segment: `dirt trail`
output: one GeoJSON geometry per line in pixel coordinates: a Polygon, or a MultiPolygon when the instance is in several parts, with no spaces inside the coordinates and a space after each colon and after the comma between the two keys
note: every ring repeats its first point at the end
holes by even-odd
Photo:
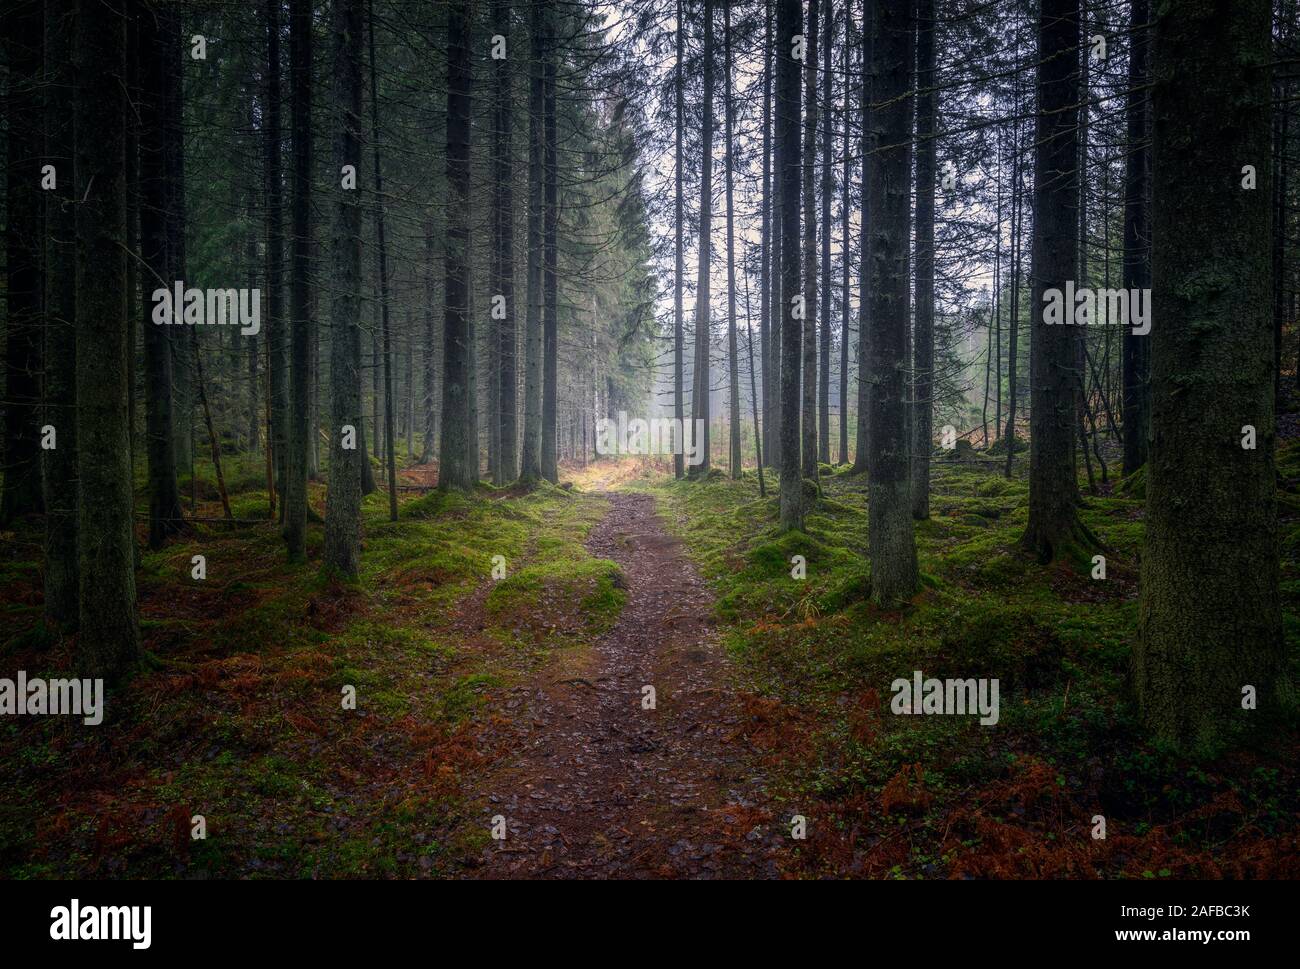
{"type": "Polygon", "coordinates": [[[479,785],[485,826],[496,814],[506,817],[508,837],[487,847],[473,876],[491,878],[776,877],[781,839],[763,819],[763,791],[745,768],[737,700],[729,685],[726,656],[712,626],[712,598],[702,579],[655,515],[652,496],[609,493],[610,510],[588,537],[589,552],[618,562],[626,578],[627,602],[616,625],[579,659],[564,649],[510,702],[518,730],[517,755],[479,785]],[[656,710],[642,709],[643,686],[656,689],[656,710]]]}

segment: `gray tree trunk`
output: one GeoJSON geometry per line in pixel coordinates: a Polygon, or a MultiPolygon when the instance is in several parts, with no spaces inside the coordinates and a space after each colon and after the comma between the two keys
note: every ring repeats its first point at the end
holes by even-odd
{"type": "Polygon", "coordinates": [[[875,0],[872,11],[871,82],[876,151],[867,161],[867,203],[873,226],[867,238],[870,273],[870,317],[873,328],[868,350],[869,395],[868,474],[869,547],[873,602],[887,607],[914,596],[919,581],[910,497],[908,378],[907,343],[910,305],[911,185],[914,98],[911,93],[915,60],[912,0],[875,0]]]}
{"type": "Polygon", "coordinates": [[[1216,2],[1188,2],[1169,8],[1157,22],[1155,44],[1159,54],[1152,97],[1154,169],[1152,270],[1155,286],[1151,335],[1151,451],[1148,459],[1146,521],[1134,680],[1142,718],[1157,738],[1194,752],[1208,753],[1277,710],[1285,658],[1279,597],[1270,241],[1272,226],[1270,136],[1271,91],[1270,4],[1265,0],[1238,0],[1228,18],[1216,2]],[[1240,171],[1245,163],[1257,167],[1256,189],[1242,188],[1240,171]],[[1258,710],[1243,709],[1243,690],[1256,691],[1258,710]],[[1255,448],[1243,448],[1244,426],[1255,428],[1255,448]]]}
{"type": "MultiPolygon", "coordinates": [[[[363,425],[362,403],[360,310],[361,236],[361,202],[359,190],[336,190],[331,244],[330,303],[330,378],[331,402],[329,482],[326,505],[323,563],[326,572],[353,582],[357,577],[360,563],[361,533],[362,463],[369,460],[358,431],[363,425]]],[[[361,162],[362,88],[361,48],[363,24],[360,0],[336,0],[332,10],[333,58],[333,172],[348,164],[359,170],[361,162]]]]}
{"type": "Polygon", "coordinates": [[[76,142],[74,162],[77,248],[76,275],[77,364],[76,368],[79,580],[78,665],[83,675],[116,680],[140,658],[134,567],[133,499],[128,412],[131,362],[127,358],[129,322],[126,317],[125,262],[125,129],[128,96],[125,86],[126,22],[119,11],[97,0],[80,0],[76,8],[73,53],[77,84],[74,117],[76,142]]]}

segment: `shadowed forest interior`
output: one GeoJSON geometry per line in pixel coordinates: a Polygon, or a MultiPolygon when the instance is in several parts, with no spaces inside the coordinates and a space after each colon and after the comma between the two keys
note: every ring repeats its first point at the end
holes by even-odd
{"type": "Polygon", "coordinates": [[[1293,878],[1300,874],[1296,672],[1300,639],[1300,327],[1297,323],[1300,12],[1291,0],[10,0],[3,4],[4,298],[0,546],[0,872],[8,878],[1293,878]]]}

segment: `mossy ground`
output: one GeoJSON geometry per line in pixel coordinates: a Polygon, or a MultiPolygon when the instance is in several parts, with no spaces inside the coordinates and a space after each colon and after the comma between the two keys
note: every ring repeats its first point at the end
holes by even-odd
{"type": "MultiPolygon", "coordinates": [[[[105,723],[91,729],[68,717],[7,717],[0,721],[0,872],[10,877],[405,877],[453,873],[487,838],[479,817],[467,817],[464,785],[471,772],[508,752],[494,749],[490,727],[502,694],[559,649],[580,649],[611,623],[622,603],[616,568],[584,551],[584,536],[605,511],[603,499],[545,485],[526,493],[481,488],[472,495],[405,492],[398,521],[390,522],[383,492],[367,497],[361,577],[351,586],[320,579],[321,524],[308,526],[309,564],[288,566],[278,527],[269,521],[263,466],[230,456],[224,468],[236,519],[263,519],[263,524],[200,523],[193,536],[142,556],[138,584],[145,667],[109,695],[105,723]],[[191,579],[191,556],[206,556],[207,579],[191,579]],[[206,819],[207,839],[190,837],[195,814],[206,819]],[[493,556],[505,558],[506,579],[492,581],[493,556]],[[356,710],[343,709],[343,690],[356,689],[356,710]]],[[[56,675],[72,670],[72,645],[40,635],[40,521],[33,520],[4,536],[0,567],[0,663],[5,674],[56,675]]],[[[222,516],[210,467],[200,463],[199,517],[222,516]]],[[[323,515],[323,485],[312,486],[311,503],[323,515]]]]}
{"type": "MultiPolygon", "coordinates": [[[[1026,524],[1028,493],[1022,470],[1007,481],[998,462],[934,462],[930,519],[915,525],[923,589],[903,610],[880,611],[870,604],[865,477],[849,477],[842,468],[821,477],[824,496],[801,532],[778,532],[776,498],[760,499],[754,471],[739,481],[673,482],[650,470],[626,486],[656,491],[667,523],[682,537],[717,592],[719,615],[729,623],[729,645],[752,696],[747,733],[763,753],[785,815],[806,815],[810,828],[795,870],[812,875],[1185,878],[1298,874],[1296,712],[1284,711],[1279,729],[1213,763],[1192,762],[1147,745],[1135,719],[1127,671],[1137,623],[1138,563],[1143,537],[1143,503],[1114,493],[1088,498],[1080,516],[1108,548],[1105,581],[1093,580],[1090,560],[1042,567],[1016,547],[1026,524]],[[892,715],[890,683],[916,670],[928,677],[998,677],[1001,722],[984,728],[976,717],[892,715]],[[795,554],[806,559],[807,579],[791,578],[795,554]],[[1095,814],[1106,817],[1106,840],[1093,839],[1095,814]]],[[[1293,677],[1300,657],[1300,445],[1280,454],[1284,608],[1293,677]]]]}
{"type": "MultiPolygon", "coordinates": [[[[601,462],[571,473],[578,488],[404,494],[399,521],[389,522],[383,493],[367,498],[363,574],[353,586],[319,578],[320,524],[308,528],[309,565],[287,566],[278,528],[268,520],[263,467],[232,458],[225,469],[235,515],[254,525],[199,524],[193,536],[142,556],[139,581],[145,668],[111,694],[105,724],[91,730],[72,718],[5,718],[0,724],[0,871],[11,877],[401,877],[453,875],[484,846],[488,833],[469,805],[467,784],[482,769],[508,758],[507,694],[554,656],[575,657],[616,620],[624,598],[618,566],[587,554],[582,543],[606,505],[582,487],[650,490],[710,583],[746,696],[743,731],[774,799],[773,817],[807,816],[809,840],[792,843],[791,874],[905,877],[1188,877],[1296,875],[1298,798],[1295,711],[1256,743],[1208,764],[1150,747],[1135,721],[1127,675],[1136,626],[1143,504],[1117,488],[1088,500],[1081,517],[1108,548],[1106,580],[1092,580],[1087,562],[1040,567],[1015,545],[1027,521],[1024,477],[1002,478],[1000,462],[935,462],[931,520],[916,524],[923,588],[903,610],[881,611],[870,605],[865,479],[826,468],[822,499],[800,533],[778,533],[775,498],[759,500],[756,477],[671,483],[659,465],[601,462]],[[1002,718],[990,729],[973,717],[893,716],[889,684],[919,668],[928,677],[998,677],[1002,718]],[[192,555],[207,556],[207,579],[190,579],[192,555]],[[345,712],[339,699],[345,686],[356,687],[357,710],[345,712]],[[190,838],[192,816],[205,816],[208,839],[190,838]],[[506,579],[491,580],[494,555],[506,558],[506,579]],[[794,555],[806,560],[806,580],[790,577],[794,555]],[[1093,839],[1094,815],[1106,817],[1107,839],[1093,839]]],[[[41,633],[40,521],[29,521],[0,541],[0,661],[4,674],[56,675],[71,670],[73,644],[41,633]]],[[[1279,453],[1283,600],[1294,677],[1300,630],[1300,446],[1279,453]]],[[[199,516],[220,517],[210,469],[200,464],[199,516]]],[[[323,514],[323,488],[312,487],[312,504],[323,514]]]]}

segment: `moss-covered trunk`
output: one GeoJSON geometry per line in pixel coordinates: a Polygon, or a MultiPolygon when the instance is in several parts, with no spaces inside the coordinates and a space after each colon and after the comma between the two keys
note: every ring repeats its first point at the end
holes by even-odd
{"type": "Polygon", "coordinates": [[[78,664],[85,675],[115,680],[139,659],[134,562],[133,503],[128,408],[131,363],[127,355],[129,322],[126,317],[125,225],[126,211],[124,171],[127,94],[125,87],[125,19],[108,4],[85,0],[77,5],[73,52],[75,89],[75,170],[77,254],[76,273],[78,535],[80,572],[78,664]]]}
{"type": "Polygon", "coordinates": [[[1147,533],[1142,569],[1139,640],[1134,656],[1135,687],[1143,718],[1157,737],[1191,750],[1212,750],[1236,727],[1252,724],[1272,706],[1283,661],[1275,500],[1273,342],[1271,317],[1270,8],[1267,0],[1181,2],[1156,4],[1157,79],[1153,91],[1153,306],[1151,360],[1152,437],[1147,480],[1147,533]],[[1256,690],[1259,711],[1242,709],[1245,687],[1256,690]],[[1243,187],[1243,165],[1255,166],[1255,188],[1243,187]],[[1242,446],[1248,424],[1256,431],[1253,449],[1242,446]]]}

